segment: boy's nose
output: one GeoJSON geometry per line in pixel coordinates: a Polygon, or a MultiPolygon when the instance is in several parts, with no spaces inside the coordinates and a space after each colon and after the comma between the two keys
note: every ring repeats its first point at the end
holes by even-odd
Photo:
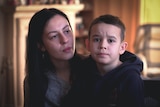
{"type": "Polygon", "coordinates": [[[100,49],[106,49],[106,47],[101,46],[100,49]]]}
{"type": "Polygon", "coordinates": [[[107,49],[106,46],[107,48],[107,43],[104,39],[103,41],[101,41],[100,45],[100,49],[107,49]]]}

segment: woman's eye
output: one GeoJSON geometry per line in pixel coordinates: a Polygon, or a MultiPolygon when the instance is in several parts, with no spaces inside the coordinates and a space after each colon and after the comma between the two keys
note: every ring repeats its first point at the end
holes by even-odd
{"type": "Polygon", "coordinates": [[[65,30],[64,33],[67,34],[71,32],[71,30],[65,30]]]}
{"type": "Polygon", "coordinates": [[[50,39],[53,39],[58,37],[58,35],[54,35],[50,36],[50,39]]]}

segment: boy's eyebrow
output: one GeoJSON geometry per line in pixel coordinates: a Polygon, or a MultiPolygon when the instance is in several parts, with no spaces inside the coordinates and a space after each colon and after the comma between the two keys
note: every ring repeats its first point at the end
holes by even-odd
{"type": "MultiPolygon", "coordinates": [[[[102,35],[95,34],[90,36],[94,37],[100,37],[102,35]]],[[[107,37],[116,39],[116,37],[111,35],[106,35],[107,37]]]]}
{"type": "Polygon", "coordinates": [[[113,38],[117,39],[116,38],[115,36],[114,36],[108,35],[108,37],[113,38]]]}
{"type": "Polygon", "coordinates": [[[101,36],[97,34],[95,34],[90,36],[95,37],[101,36]]]}

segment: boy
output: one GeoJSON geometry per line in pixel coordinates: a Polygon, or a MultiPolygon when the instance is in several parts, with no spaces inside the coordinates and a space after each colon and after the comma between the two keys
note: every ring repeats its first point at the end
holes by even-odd
{"type": "Polygon", "coordinates": [[[127,42],[124,41],[125,31],[125,27],[121,20],[118,17],[110,15],[103,15],[93,20],[93,21],[90,26],[89,31],[89,44],[88,44],[91,55],[90,57],[84,60],[85,65],[84,70],[85,72],[83,85],[85,98],[82,100],[85,100],[86,104],[89,104],[89,106],[96,107],[142,107],[145,105],[144,104],[143,82],[140,76],[141,72],[143,68],[143,64],[141,60],[133,54],[127,51],[126,52],[127,42]]]}

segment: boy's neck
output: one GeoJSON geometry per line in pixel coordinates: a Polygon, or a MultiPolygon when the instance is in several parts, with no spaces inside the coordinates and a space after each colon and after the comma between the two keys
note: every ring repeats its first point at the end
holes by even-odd
{"type": "Polygon", "coordinates": [[[120,60],[119,62],[113,65],[114,64],[103,64],[97,63],[97,66],[98,70],[102,76],[111,71],[122,64],[122,62],[120,60]]]}

